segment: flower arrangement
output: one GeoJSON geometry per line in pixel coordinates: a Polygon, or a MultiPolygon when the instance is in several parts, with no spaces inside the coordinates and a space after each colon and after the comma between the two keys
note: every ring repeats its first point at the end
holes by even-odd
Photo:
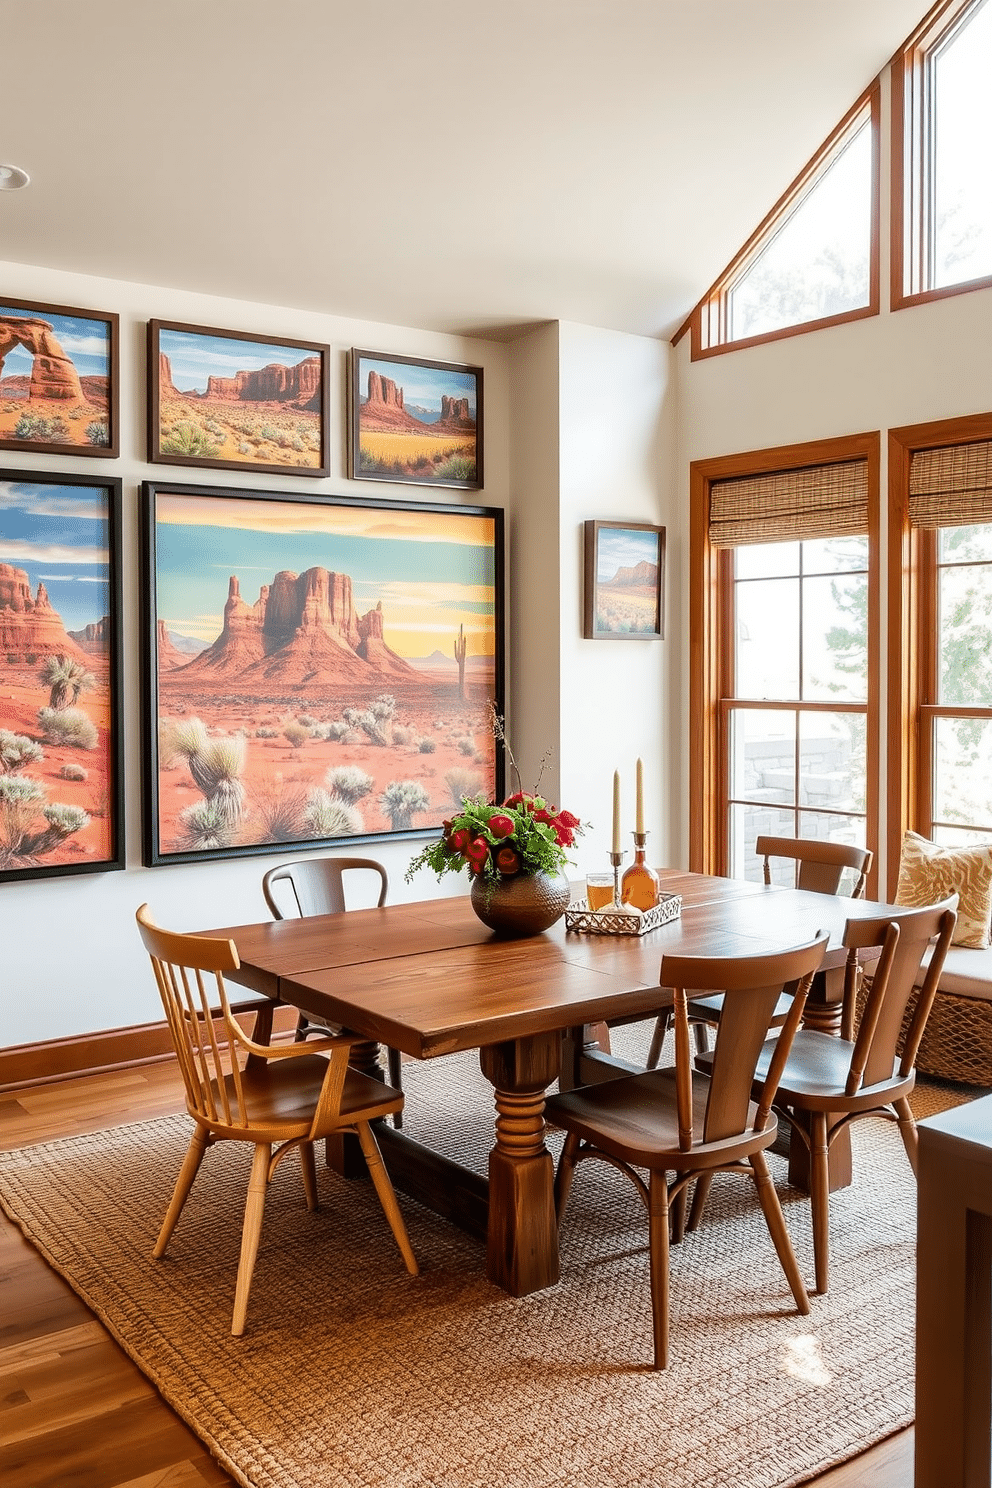
{"type": "Polygon", "coordinates": [[[462,797],[462,810],[443,822],[441,839],[430,843],[411,863],[405,877],[408,882],[421,867],[430,867],[440,879],[444,874],[468,868],[470,875],[492,887],[517,876],[559,872],[568,862],[566,850],[574,845],[575,838],[583,829],[580,819],[571,812],[552,806],[542,795],[519,790],[519,772],[498,716],[493,709],[491,718],[494,734],[506,750],[518,789],[500,805],[488,803],[479,797],[462,797]]]}

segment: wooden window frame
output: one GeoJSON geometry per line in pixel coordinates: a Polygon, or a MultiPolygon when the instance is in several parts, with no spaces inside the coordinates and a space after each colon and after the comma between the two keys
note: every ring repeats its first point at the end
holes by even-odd
{"type": "MultiPolygon", "coordinates": [[[[909,482],[911,457],[915,451],[992,439],[992,412],[890,429],[888,459],[889,507],[887,624],[888,628],[887,893],[895,893],[902,839],[907,829],[929,837],[932,825],[931,719],[935,716],[968,714],[969,708],[943,708],[937,705],[936,590],[936,533],[909,526],[909,482]]],[[[976,715],[985,716],[985,710],[975,710],[976,715]]]]}
{"type": "MultiPolygon", "coordinates": [[[[729,742],[723,718],[733,672],[732,602],[733,549],[717,549],[709,539],[710,490],[717,480],[865,458],[868,471],[868,667],[866,763],[866,841],[871,849],[878,843],[879,822],[880,696],[880,537],[879,532],[880,434],[872,432],[691,462],[690,469],[690,736],[694,742],[689,767],[690,833],[690,870],[726,875],[729,859],[725,785],[728,779],[729,742]]],[[[868,891],[873,893],[877,884],[877,869],[873,864],[868,891]]]]}
{"type": "Polygon", "coordinates": [[[992,286],[992,274],[950,285],[929,288],[931,270],[930,223],[931,184],[930,177],[930,116],[927,65],[929,55],[960,24],[976,0],[939,0],[893,59],[891,71],[891,180],[890,307],[896,310],[992,286]]]}
{"type": "Polygon", "coordinates": [[[691,332],[690,359],[695,361],[877,315],[879,311],[880,134],[881,100],[880,81],[877,77],[850,109],[683,323],[672,339],[674,346],[686,332],[691,332]],[[721,339],[725,333],[728,297],[746,267],[759,256],[787,218],[855,132],[860,116],[867,112],[872,142],[872,174],[868,304],[856,309],[731,341],[721,339]],[[706,324],[715,325],[717,339],[711,339],[706,333],[706,324]]]}

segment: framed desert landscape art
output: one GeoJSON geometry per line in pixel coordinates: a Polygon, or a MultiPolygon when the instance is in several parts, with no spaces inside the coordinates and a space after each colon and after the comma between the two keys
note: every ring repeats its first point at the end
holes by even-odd
{"type": "Polygon", "coordinates": [[[477,489],[483,486],[483,368],[355,350],[351,351],[351,426],[349,472],[351,478],[477,489]]]}
{"type": "Polygon", "coordinates": [[[328,475],[328,346],[317,344],[153,320],[148,331],[149,460],[157,463],[317,477],[328,475]]]}
{"type": "Polygon", "coordinates": [[[0,469],[0,881],[107,871],[124,867],[120,610],[121,481],[0,469]]]}
{"type": "Polygon", "coordinates": [[[119,317],[114,314],[20,300],[0,301],[0,449],[89,456],[117,457],[119,450],[118,376],[119,372],[119,317]]]}
{"type": "Polygon", "coordinates": [[[502,764],[490,726],[490,705],[503,709],[502,514],[501,510],[147,483],[143,487],[144,646],[143,669],[145,792],[144,855],[147,865],[281,851],[433,833],[467,795],[502,792],[502,764]]]}
{"type": "Polygon", "coordinates": [[[591,520],[585,522],[584,577],[584,637],[594,639],[661,638],[664,633],[664,598],[665,528],[644,523],[619,523],[591,520]]]}

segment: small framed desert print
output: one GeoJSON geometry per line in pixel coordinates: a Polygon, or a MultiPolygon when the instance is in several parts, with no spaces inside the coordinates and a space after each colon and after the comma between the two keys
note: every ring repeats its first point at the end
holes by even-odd
{"type": "Polygon", "coordinates": [[[157,463],[318,477],[328,476],[328,346],[164,321],[150,321],[148,338],[149,460],[157,463]]]}
{"type": "Polygon", "coordinates": [[[118,379],[118,315],[22,300],[0,301],[0,449],[88,456],[116,457],[119,453],[118,379]]]}
{"type": "Polygon", "coordinates": [[[665,527],[639,523],[619,523],[591,520],[585,522],[584,638],[596,639],[661,638],[664,633],[664,597],[665,527]]]}
{"type": "Polygon", "coordinates": [[[483,487],[483,368],[357,350],[352,350],[350,470],[350,478],[476,489],[483,487]]]}

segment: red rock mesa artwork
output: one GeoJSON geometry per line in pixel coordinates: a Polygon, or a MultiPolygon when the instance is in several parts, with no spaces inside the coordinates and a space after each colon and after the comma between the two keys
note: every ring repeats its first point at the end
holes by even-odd
{"type": "Polygon", "coordinates": [[[477,372],[473,369],[449,368],[378,359],[356,351],[356,379],[358,387],[358,446],[355,463],[355,475],[439,484],[474,485],[479,483],[477,372]]]}
{"type": "Polygon", "coordinates": [[[234,526],[257,518],[246,502],[193,501],[159,494],[157,503],[159,759],[158,827],[162,854],[217,851],[245,846],[360,836],[434,827],[467,795],[495,788],[495,749],[488,723],[488,703],[496,698],[495,595],[492,582],[493,522],[489,517],[298,506],[279,507],[279,524],[291,528],[298,512],[302,530],[284,535],[234,526]],[[224,579],[214,561],[220,534],[178,524],[192,516],[203,522],[229,521],[224,548],[242,562],[224,579]],[[288,559],[321,549],[336,566],[289,567],[288,559]],[[195,544],[205,556],[204,570],[192,575],[180,556],[195,544]],[[213,634],[195,618],[219,610],[224,602],[213,634]],[[269,576],[260,575],[262,551],[271,554],[269,576]],[[246,597],[242,573],[252,576],[254,598],[246,597]],[[320,531],[307,530],[316,510],[320,531]]]}
{"type": "Polygon", "coordinates": [[[107,322],[54,313],[46,318],[0,304],[0,440],[101,449],[110,446],[109,386],[109,347],[107,322]]]}

